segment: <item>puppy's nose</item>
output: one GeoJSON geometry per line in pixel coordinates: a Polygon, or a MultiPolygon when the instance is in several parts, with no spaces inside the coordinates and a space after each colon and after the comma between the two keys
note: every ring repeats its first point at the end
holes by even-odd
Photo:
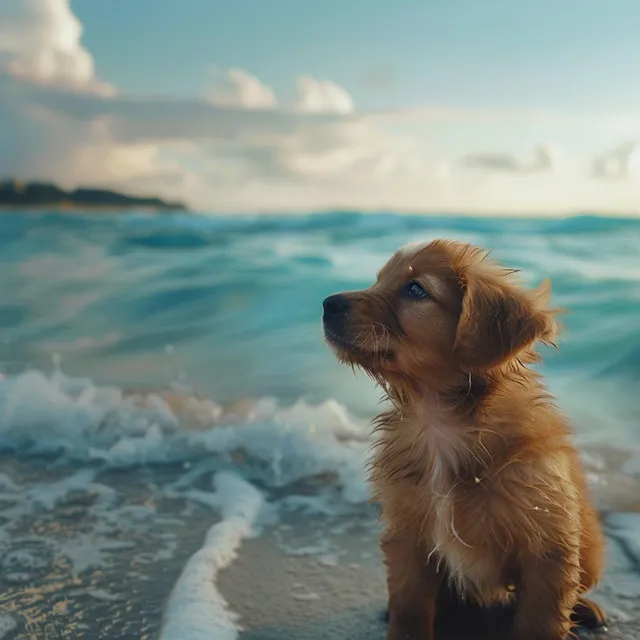
{"type": "Polygon", "coordinates": [[[329,316],[330,315],[345,314],[349,309],[349,301],[344,295],[336,294],[326,298],[323,302],[324,313],[329,316]]]}

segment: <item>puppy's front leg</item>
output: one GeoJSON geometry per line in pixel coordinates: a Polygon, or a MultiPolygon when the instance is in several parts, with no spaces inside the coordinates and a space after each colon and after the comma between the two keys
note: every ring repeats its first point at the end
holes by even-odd
{"type": "Polygon", "coordinates": [[[387,578],[389,601],[389,623],[387,640],[433,640],[433,628],[436,609],[436,600],[441,581],[434,561],[429,560],[421,545],[412,536],[399,533],[387,533],[382,540],[382,548],[387,569],[387,578]]]}
{"type": "Polygon", "coordinates": [[[521,562],[521,577],[517,589],[517,608],[513,632],[513,640],[566,640],[572,627],[571,617],[573,608],[578,600],[579,582],[579,572],[578,551],[568,548],[563,548],[545,557],[528,556],[521,562]]]}

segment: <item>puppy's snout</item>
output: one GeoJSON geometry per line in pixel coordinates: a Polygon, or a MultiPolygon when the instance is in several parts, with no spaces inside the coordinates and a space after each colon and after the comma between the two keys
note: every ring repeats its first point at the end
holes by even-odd
{"type": "Polygon", "coordinates": [[[330,335],[334,338],[342,338],[346,330],[350,306],[349,300],[343,294],[336,294],[326,298],[323,302],[323,322],[326,335],[330,335]]]}
{"type": "Polygon", "coordinates": [[[344,295],[336,294],[328,297],[323,301],[324,317],[327,318],[339,315],[345,315],[348,313],[350,305],[348,300],[344,295]]]}

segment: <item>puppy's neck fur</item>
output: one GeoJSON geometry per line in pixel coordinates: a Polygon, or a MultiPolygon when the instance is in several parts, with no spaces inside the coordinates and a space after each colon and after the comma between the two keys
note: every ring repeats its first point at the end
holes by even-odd
{"type": "Polygon", "coordinates": [[[498,385],[498,379],[505,377],[497,371],[493,373],[482,376],[461,371],[443,371],[425,377],[429,380],[434,382],[426,382],[400,374],[393,374],[386,376],[381,384],[392,404],[404,413],[412,413],[419,416],[426,406],[457,418],[467,417],[477,409],[490,390],[498,385]]]}
{"type": "Polygon", "coordinates": [[[389,378],[386,391],[394,407],[377,418],[375,430],[383,433],[379,444],[388,449],[389,456],[383,456],[382,463],[393,466],[392,458],[405,451],[411,454],[398,456],[405,468],[396,472],[414,476],[433,474],[433,480],[443,480],[447,477],[473,481],[491,473],[490,467],[499,465],[533,438],[545,437],[539,428],[535,435],[527,432],[524,424],[518,418],[518,413],[550,402],[550,398],[535,372],[524,365],[512,363],[508,366],[497,368],[482,376],[469,374],[461,371],[445,377],[428,376],[432,380],[438,380],[438,384],[423,384],[407,378],[389,378]],[[504,416],[499,428],[487,428],[482,417],[487,413],[504,416]],[[503,406],[515,394],[521,397],[524,405],[520,409],[511,407],[506,413],[503,406]]]}

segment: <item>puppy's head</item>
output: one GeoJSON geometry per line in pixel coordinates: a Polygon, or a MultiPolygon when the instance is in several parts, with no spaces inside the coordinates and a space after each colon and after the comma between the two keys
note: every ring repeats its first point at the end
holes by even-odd
{"type": "Polygon", "coordinates": [[[376,282],[367,289],[333,295],[324,300],[323,326],[326,338],[340,360],[363,368],[377,377],[388,380],[399,374],[420,382],[428,382],[435,377],[443,380],[460,373],[480,375],[516,359],[527,361],[535,358],[532,346],[538,341],[552,343],[557,331],[553,312],[545,307],[551,289],[546,282],[536,290],[525,290],[514,281],[513,274],[489,259],[486,252],[467,244],[441,240],[424,245],[406,247],[397,252],[379,272],[376,282]]]}

